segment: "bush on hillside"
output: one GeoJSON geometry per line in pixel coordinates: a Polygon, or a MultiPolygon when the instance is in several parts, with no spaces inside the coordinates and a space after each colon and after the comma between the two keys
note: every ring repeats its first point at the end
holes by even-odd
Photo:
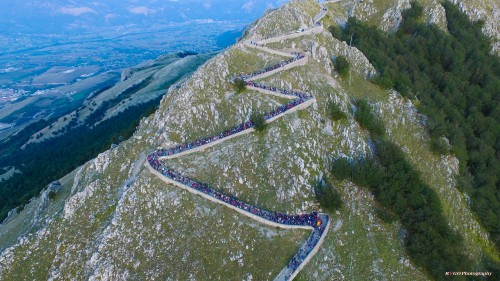
{"type": "Polygon", "coordinates": [[[57,193],[53,191],[51,191],[48,193],[48,197],[51,201],[52,200],[56,197],[57,193]]]}
{"type": "Polygon", "coordinates": [[[349,72],[350,68],[350,64],[348,60],[343,56],[338,56],[335,60],[335,68],[339,74],[340,76],[345,77],[349,72]]]}
{"type": "Polygon", "coordinates": [[[331,213],[339,209],[342,205],[342,201],[340,193],[335,189],[333,185],[329,180],[324,178],[324,179],[317,181],[314,187],[314,190],[316,199],[322,208],[323,209],[331,213]]]}
{"type": "Polygon", "coordinates": [[[347,114],[343,112],[340,106],[334,102],[330,102],[328,106],[328,111],[330,118],[334,121],[338,121],[343,120],[347,118],[347,114]]]}
{"type": "Polygon", "coordinates": [[[254,123],[255,129],[257,132],[261,132],[265,130],[267,126],[267,125],[265,122],[264,116],[261,114],[257,113],[253,113],[250,118],[250,120],[254,123]]]}
{"type": "Polygon", "coordinates": [[[362,128],[369,130],[373,138],[378,138],[383,137],[385,133],[385,129],[384,125],[380,119],[373,115],[371,108],[365,100],[359,100],[356,102],[357,110],[356,108],[355,118],[362,128]]]}
{"type": "Polygon", "coordinates": [[[342,38],[342,31],[340,27],[341,26],[336,25],[332,25],[328,27],[329,32],[331,33],[334,38],[341,40],[342,38]]]}
{"type": "Polygon", "coordinates": [[[447,138],[443,136],[441,137],[435,137],[431,138],[431,149],[437,154],[443,155],[447,155],[449,154],[451,150],[451,146],[447,138]]]}
{"type": "Polygon", "coordinates": [[[246,83],[243,79],[237,78],[232,82],[233,87],[237,94],[241,93],[242,92],[246,89],[246,83]]]}

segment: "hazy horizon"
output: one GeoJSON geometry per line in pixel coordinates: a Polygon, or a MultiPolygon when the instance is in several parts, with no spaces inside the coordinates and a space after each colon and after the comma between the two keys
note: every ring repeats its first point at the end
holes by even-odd
{"type": "Polygon", "coordinates": [[[64,0],[42,1],[25,1],[3,0],[4,9],[0,9],[0,26],[4,32],[20,32],[25,33],[91,31],[128,26],[132,26],[173,22],[195,22],[234,21],[248,22],[257,19],[266,9],[277,7],[287,1],[281,0],[266,1],[250,0],[238,0],[234,1],[214,0],[166,0],[162,1],[154,0],[139,2],[135,0],[121,1],[116,0],[102,1],[82,1],[64,0]]]}

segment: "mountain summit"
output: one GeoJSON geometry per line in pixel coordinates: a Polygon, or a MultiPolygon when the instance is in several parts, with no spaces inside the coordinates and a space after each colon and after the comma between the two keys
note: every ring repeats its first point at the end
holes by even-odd
{"type": "MultiPolygon", "coordinates": [[[[413,31],[408,19],[422,7],[422,16],[412,24],[435,23],[440,33],[446,30],[445,8],[437,1],[421,1],[422,6],[404,1],[332,1],[294,0],[266,14],[250,26],[238,43],[209,60],[181,85],[170,90],[155,113],[143,119],[132,138],[101,154],[44,191],[18,212],[13,211],[0,228],[0,280],[47,279],[56,280],[217,280],[416,280],[443,279],[446,272],[440,273],[443,255],[448,257],[447,264],[465,266],[448,271],[492,271],[499,257],[493,234],[474,212],[469,195],[458,187],[462,161],[451,152],[439,154],[433,151],[433,138],[428,129],[429,120],[422,112],[424,101],[392,87],[383,88],[387,73],[365,54],[359,37],[344,33],[369,23],[392,32],[399,26],[413,31]],[[431,237],[446,237],[451,241],[421,240],[422,231],[431,237]],[[362,176],[369,173],[380,184],[373,188],[374,181],[363,181],[362,176]],[[415,192],[396,183],[409,183],[415,192]],[[426,253],[418,252],[425,247],[436,249],[426,253]],[[436,258],[434,269],[427,260],[436,258]],[[350,43],[336,38],[350,37],[350,43]]],[[[483,30],[494,42],[488,47],[492,54],[498,51],[498,29],[494,28],[499,16],[497,4],[485,1],[479,6],[472,0],[460,2],[458,6],[474,19],[484,18],[483,30]]],[[[416,32],[401,32],[401,38],[417,37],[416,32]]]]}

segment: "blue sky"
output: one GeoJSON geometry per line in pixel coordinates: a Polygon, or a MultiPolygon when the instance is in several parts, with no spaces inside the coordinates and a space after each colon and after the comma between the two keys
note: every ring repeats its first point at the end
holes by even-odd
{"type": "Polygon", "coordinates": [[[148,24],[156,22],[184,22],[192,20],[213,20],[222,21],[227,20],[232,21],[237,20],[249,22],[261,16],[266,9],[281,6],[287,0],[145,0],[22,0],[2,0],[0,7],[0,25],[8,27],[17,26],[28,30],[32,27],[40,30],[58,28],[67,29],[84,28],[89,29],[98,27],[131,24],[148,24]]]}

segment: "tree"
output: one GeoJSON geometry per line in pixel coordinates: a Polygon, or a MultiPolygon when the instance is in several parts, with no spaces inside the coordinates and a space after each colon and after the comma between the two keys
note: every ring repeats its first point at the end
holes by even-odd
{"type": "Polygon", "coordinates": [[[250,121],[252,121],[255,127],[255,129],[257,132],[261,132],[265,130],[267,128],[267,124],[265,122],[264,116],[261,114],[257,113],[253,113],[250,118],[250,121]]]}
{"type": "Polygon", "coordinates": [[[385,127],[381,120],[375,116],[374,116],[368,103],[364,100],[358,100],[356,103],[357,108],[356,110],[355,117],[356,121],[360,124],[360,126],[370,131],[373,138],[379,138],[385,136],[385,127]]]}
{"type": "Polygon", "coordinates": [[[336,25],[332,25],[328,27],[329,32],[331,33],[334,38],[341,40],[342,38],[342,31],[340,27],[341,26],[336,25]]]}
{"type": "Polygon", "coordinates": [[[236,94],[238,94],[242,92],[246,89],[246,84],[245,80],[238,78],[236,78],[232,83],[234,90],[235,88],[236,94]]]}
{"type": "Polygon", "coordinates": [[[342,205],[342,201],[340,193],[336,190],[331,182],[326,178],[322,178],[324,179],[319,180],[315,183],[314,188],[315,196],[321,207],[325,210],[329,212],[333,212],[339,209],[342,205]]]}
{"type": "MultiPolygon", "coordinates": [[[[448,32],[444,32],[434,25],[428,25],[423,19],[423,9],[418,3],[412,2],[411,8],[402,13],[403,19],[396,33],[385,33],[376,27],[352,18],[348,19],[340,37],[347,43],[356,47],[365,54],[379,74],[372,81],[384,88],[394,88],[408,98],[418,98],[421,105],[418,109],[429,118],[426,121],[431,138],[431,146],[434,152],[447,154],[450,150],[460,161],[460,170],[463,190],[471,196],[471,206],[479,216],[484,227],[489,231],[496,246],[500,250],[500,206],[497,202],[485,203],[495,197],[489,194],[500,194],[500,147],[497,142],[500,137],[500,112],[497,108],[500,85],[500,60],[494,55],[490,54],[490,39],[482,33],[483,22],[473,22],[454,4],[447,0],[442,3],[446,13],[448,32]]],[[[370,120],[373,116],[367,115],[358,110],[355,117],[363,127],[373,131],[375,123],[370,120]]],[[[340,31],[332,29],[334,33],[340,31]]]]}
{"type": "Polygon", "coordinates": [[[338,56],[335,60],[335,68],[339,74],[340,76],[345,77],[349,72],[350,68],[350,64],[348,60],[343,56],[338,56]]]}
{"type": "Polygon", "coordinates": [[[347,114],[343,112],[340,106],[334,102],[330,102],[328,106],[328,112],[330,117],[333,121],[337,121],[342,120],[347,118],[347,114]]]}
{"type": "Polygon", "coordinates": [[[438,154],[446,155],[450,153],[451,149],[451,146],[447,138],[443,136],[438,138],[433,137],[431,140],[431,147],[434,152],[438,154]]]}
{"type": "Polygon", "coordinates": [[[51,201],[52,200],[56,197],[57,193],[53,191],[51,191],[48,193],[48,197],[51,201]]]}

